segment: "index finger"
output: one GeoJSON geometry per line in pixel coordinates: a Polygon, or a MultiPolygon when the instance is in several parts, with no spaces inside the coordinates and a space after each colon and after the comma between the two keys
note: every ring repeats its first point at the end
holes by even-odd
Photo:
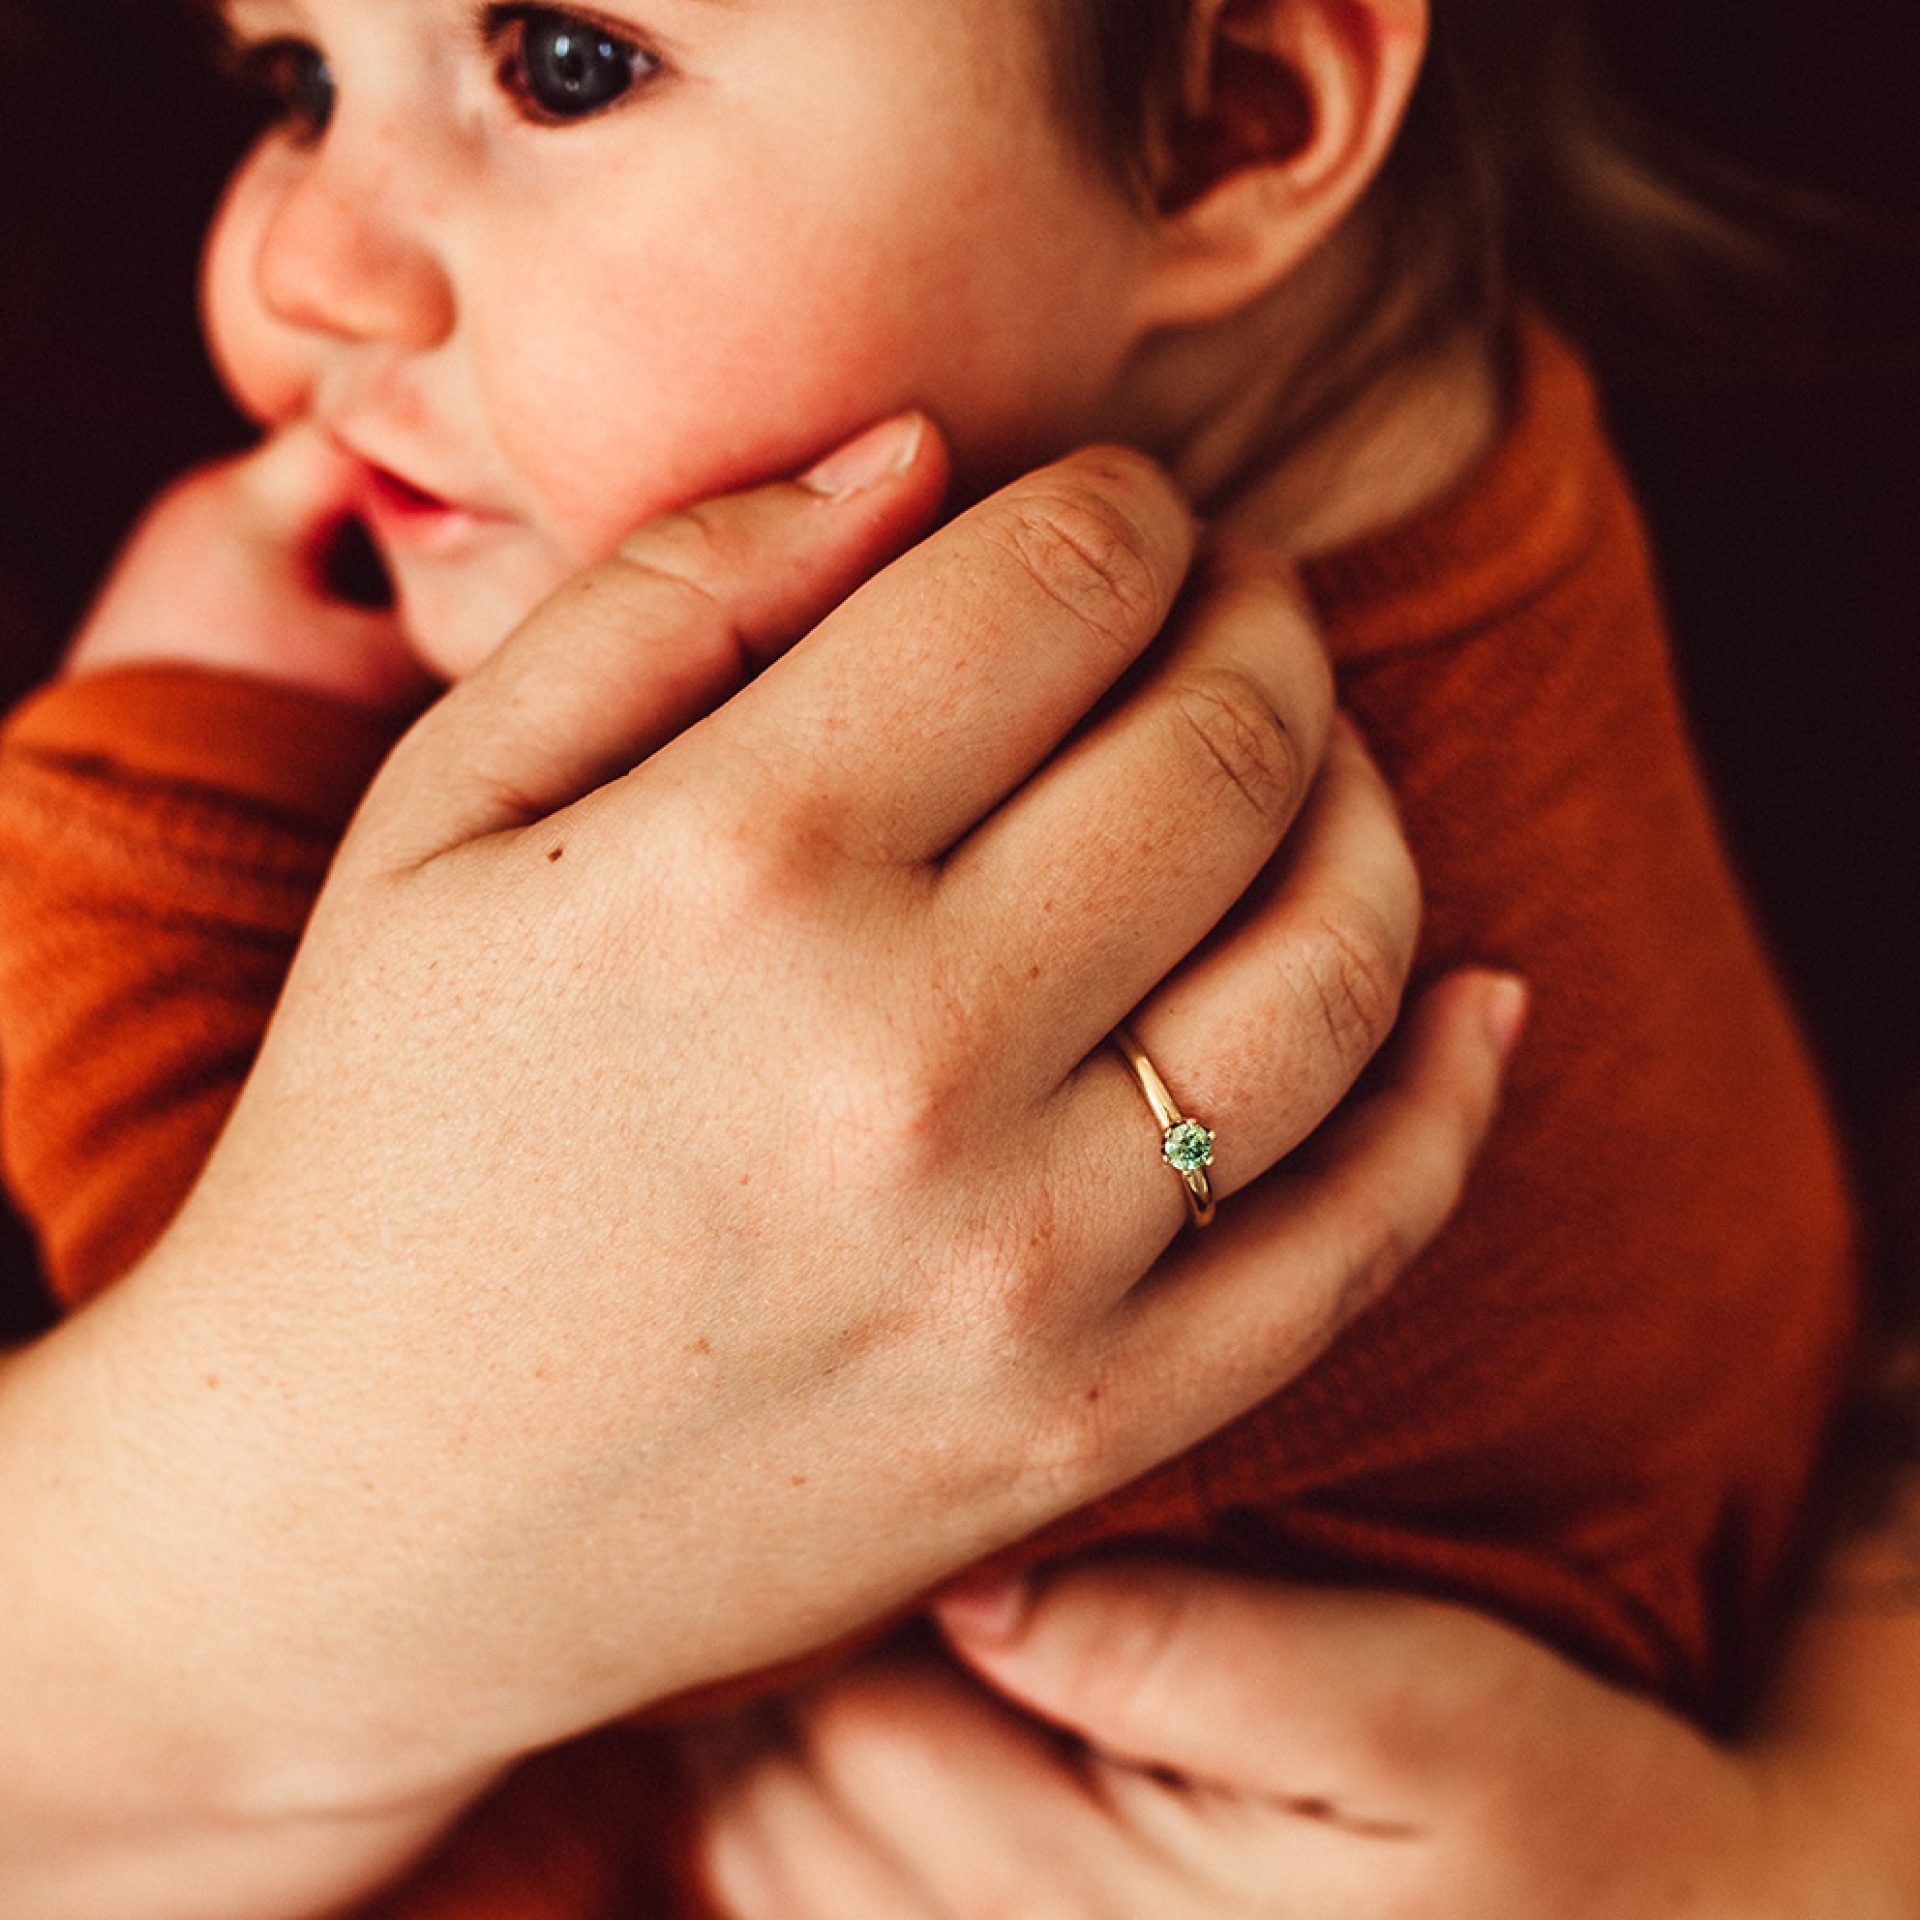
{"type": "Polygon", "coordinates": [[[808,824],[858,857],[905,864],[935,859],[965,835],[1043,762],[1155,639],[1171,612],[1197,548],[1196,523],[1169,478],[1152,462],[1126,449],[1084,451],[1019,481],[968,512],[876,577],[720,716],[702,746],[736,758],[760,806],[803,796],[808,824]]]}

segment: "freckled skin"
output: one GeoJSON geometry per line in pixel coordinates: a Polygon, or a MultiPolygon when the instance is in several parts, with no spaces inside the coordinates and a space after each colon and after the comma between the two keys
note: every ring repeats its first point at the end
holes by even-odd
{"type": "Polygon", "coordinates": [[[655,512],[799,468],[871,421],[913,404],[933,411],[953,438],[963,487],[978,487],[1097,431],[1105,404],[1144,331],[1140,293],[1152,261],[1149,223],[1091,166],[1053,109],[1031,0],[746,0],[739,6],[656,0],[611,12],[666,60],[664,71],[601,117],[553,129],[527,124],[493,80],[498,59],[474,43],[465,0],[239,0],[245,37],[299,36],[324,50],[339,88],[333,122],[315,144],[270,134],[237,174],[208,241],[203,303],[217,361],[239,402],[267,426],[314,414],[422,488],[502,517],[483,542],[452,556],[389,551],[405,625],[424,658],[448,676],[467,671],[559,581],[655,512]]]}

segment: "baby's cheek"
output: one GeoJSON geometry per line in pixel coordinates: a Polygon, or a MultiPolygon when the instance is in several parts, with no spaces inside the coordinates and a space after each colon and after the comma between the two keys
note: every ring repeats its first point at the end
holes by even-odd
{"type": "Polygon", "coordinates": [[[797,472],[862,424],[892,409],[873,378],[835,380],[794,360],[792,341],[772,330],[760,338],[738,333],[720,354],[708,339],[666,358],[644,357],[656,376],[632,379],[623,354],[615,377],[567,379],[556,372],[534,404],[501,421],[510,458],[538,487],[556,535],[576,562],[596,559],[651,516],[797,472]]]}
{"type": "Polygon", "coordinates": [[[248,161],[234,176],[209,228],[203,248],[200,281],[201,323],[215,370],[236,406],[262,427],[282,424],[305,412],[315,375],[310,350],[304,350],[298,335],[272,317],[261,298],[255,270],[271,204],[255,161],[248,161]]]}
{"type": "MultiPolygon", "coordinates": [[[[553,532],[577,561],[600,557],[642,521],[660,512],[796,473],[861,428],[909,405],[930,405],[924,333],[876,323],[857,300],[823,300],[788,280],[785,297],[743,287],[736,272],[707,296],[684,274],[671,300],[641,293],[532,314],[523,306],[517,319],[520,340],[545,340],[547,351],[528,357],[503,336],[478,362],[494,372],[488,410],[510,463],[538,492],[553,532]]],[[[637,274],[615,284],[659,288],[655,274],[637,274]]]]}

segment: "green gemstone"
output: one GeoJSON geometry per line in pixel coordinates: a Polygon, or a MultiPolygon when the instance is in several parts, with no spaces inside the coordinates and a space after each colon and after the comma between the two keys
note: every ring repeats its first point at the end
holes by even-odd
{"type": "Polygon", "coordinates": [[[1215,1135],[1197,1121],[1187,1120],[1168,1131],[1164,1145],[1165,1158],[1182,1176],[1195,1173],[1211,1165],[1214,1159],[1215,1135]]]}

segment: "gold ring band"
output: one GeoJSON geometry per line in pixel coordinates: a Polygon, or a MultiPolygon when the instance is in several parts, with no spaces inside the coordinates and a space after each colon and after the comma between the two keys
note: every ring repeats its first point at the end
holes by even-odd
{"type": "Polygon", "coordinates": [[[1215,1217],[1216,1203],[1207,1170],[1214,1160],[1215,1135],[1200,1122],[1181,1113],[1160,1073],[1129,1031],[1117,1027],[1111,1037],[1113,1045],[1132,1072],[1162,1133],[1162,1157],[1182,1182],[1194,1227],[1205,1228],[1215,1217]]]}

